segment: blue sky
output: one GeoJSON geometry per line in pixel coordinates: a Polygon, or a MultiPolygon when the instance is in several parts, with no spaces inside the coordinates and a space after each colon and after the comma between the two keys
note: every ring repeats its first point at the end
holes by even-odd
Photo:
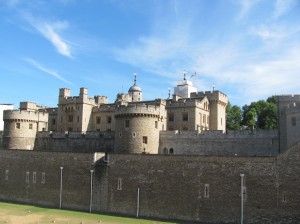
{"type": "Polygon", "coordinates": [[[99,95],[107,95],[110,102],[114,102],[117,93],[126,92],[133,83],[133,73],[138,72],[138,84],[142,88],[144,100],[150,100],[156,98],[168,98],[168,88],[173,89],[176,80],[182,79],[184,69],[189,79],[194,72],[198,75],[190,78],[199,91],[212,90],[212,84],[215,83],[215,88],[227,94],[231,103],[241,106],[277,94],[300,94],[300,0],[294,0],[178,0],[30,0],[0,0],[0,76],[1,80],[0,103],[13,103],[17,109],[20,101],[32,101],[45,106],[57,106],[58,88],[71,88],[71,95],[78,95],[80,86],[88,88],[90,96],[99,95]]]}

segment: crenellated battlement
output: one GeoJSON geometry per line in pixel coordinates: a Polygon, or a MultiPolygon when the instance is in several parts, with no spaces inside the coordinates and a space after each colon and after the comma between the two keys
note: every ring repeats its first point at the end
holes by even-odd
{"type": "Polygon", "coordinates": [[[192,98],[188,98],[186,99],[179,99],[176,101],[169,101],[169,104],[168,102],[167,107],[201,107],[202,105],[202,99],[201,101],[198,99],[192,98]]]}
{"type": "Polygon", "coordinates": [[[207,91],[203,92],[205,91],[195,93],[191,93],[191,98],[202,98],[206,96],[208,99],[209,100],[215,100],[223,102],[225,102],[227,105],[228,99],[227,95],[217,90],[215,91],[207,91]]]}
{"type": "Polygon", "coordinates": [[[277,138],[278,136],[278,130],[253,130],[255,131],[248,130],[234,131],[230,131],[228,130],[225,134],[223,131],[215,130],[216,131],[209,130],[200,132],[198,131],[181,131],[175,130],[173,131],[164,131],[160,132],[160,136],[162,137],[171,138],[181,138],[202,139],[213,139],[217,137],[217,138],[222,139],[234,139],[251,138],[255,139],[260,138],[277,138]]]}
{"type": "Polygon", "coordinates": [[[126,106],[119,106],[115,111],[115,116],[120,116],[126,114],[137,114],[154,115],[159,116],[161,112],[161,107],[156,105],[139,104],[135,104],[131,105],[130,104],[126,106]]]}
{"type": "Polygon", "coordinates": [[[36,111],[17,110],[5,110],[3,114],[3,120],[5,121],[9,120],[22,121],[34,121],[36,122],[41,121],[48,122],[48,113],[43,111],[44,112],[36,111]]]}
{"type": "Polygon", "coordinates": [[[294,95],[282,95],[278,96],[278,101],[281,102],[293,102],[291,101],[298,102],[296,101],[300,102],[300,95],[298,94],[294,95]]]}

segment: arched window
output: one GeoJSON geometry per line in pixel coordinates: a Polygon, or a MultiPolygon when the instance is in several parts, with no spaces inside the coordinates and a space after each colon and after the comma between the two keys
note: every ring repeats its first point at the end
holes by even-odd
{"type": "Polygon", "coordinates": [[[168,149],[165,147],[163,150],[164,155],[165,154],[168,154],[168,149]]]}
{"type": "Polygon", "coordinates": [[[170,154],[174,154],[174,149],[172,148],[170,148],[169,152],[170,154]]]}

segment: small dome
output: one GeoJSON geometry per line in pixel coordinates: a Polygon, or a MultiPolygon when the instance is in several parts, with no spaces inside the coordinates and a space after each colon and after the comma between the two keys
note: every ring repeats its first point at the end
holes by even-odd
{"type": "Polygon", "coordinates": [[[141,88],[137,85],[136,86],[136,82],[134,85],[130,87],[128,92],[142,92],[141,88]]]}

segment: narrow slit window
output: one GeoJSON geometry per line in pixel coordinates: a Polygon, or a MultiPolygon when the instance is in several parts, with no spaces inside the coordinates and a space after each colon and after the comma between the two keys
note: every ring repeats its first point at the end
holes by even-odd
{"type": "Polygon", "coordinates": [[[118,190],[122,190],[122,178],[118,178],[117,189],[118,190]]]}
{"type": "Polygon", "coordinates": [[[9,177],[9,170],[6,170],[5,173],[5,180],[7,181],[9,177]]]}
{"type": "Polygon", "coordinates": [[[36,183],[36,172],[33,172],[33,177],[32,175],[33,181],[32,179],[33,183],[36,183]]]}
{"type": "Polygon", "coordinates": [[[29,181],[29,178],[30,172],[27,171],[26,174],[26,182],[28,185],[29,181]]]}
{"type": "Polygon", "coordinates": [[[46,179],[45,174],[45,172],[42,172],[42,176],[41,181],[42,184],[45,184],[46,179]]]}
{"type": "Polygon", "coordinates": [[[209,184],[205,184],[204,191],[204,198],[209,198],[209,184]]]}

